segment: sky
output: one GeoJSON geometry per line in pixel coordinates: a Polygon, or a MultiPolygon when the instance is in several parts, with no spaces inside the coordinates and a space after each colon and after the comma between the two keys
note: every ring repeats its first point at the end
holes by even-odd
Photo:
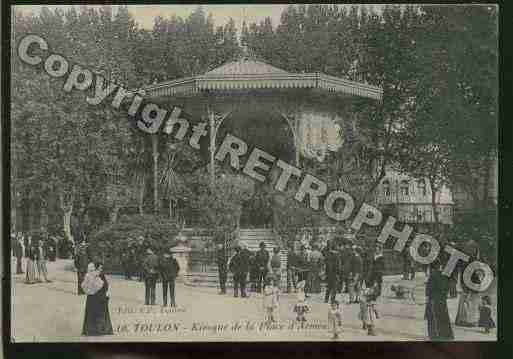
{"type": "MultiPolygon", "coordinates": [[[[244,19],[248,23],[263,21],[268,16],[272,18],[273,27],[279,23],[282,10],[288,6],[287,4],[273,5],[257,4],[259,5],[243,4],[231,5],[225,4],[223,5],[202,5],[205,11],[212,14],[215,25],[218,26],[226,24],[230,17],[234,19],[237,27],[240,28],[244,19]]],[[[176,15],[182,17],[187,17],[199,5],[128,5],[129,11],[140,26],[146,29],[151,29],[153,25],[153,21],[155,17],[160,16],[167,18],[176,15]]],[[[31,12],[38,13],[42,6],[34,5],[19,5],[14,7],[24,12],[31,12]]],[[[74,6],[78,9],[81,5],[47,5],[48,8],[59,8],[66,9],[74,6]]]]}

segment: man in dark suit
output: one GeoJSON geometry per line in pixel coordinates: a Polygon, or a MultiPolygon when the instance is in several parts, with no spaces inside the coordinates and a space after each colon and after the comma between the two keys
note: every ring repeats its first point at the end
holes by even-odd
{"type": "Polygon", "coordinates": [[[23,250],[22,242],[22,238],[18,237],[13,234],[13,253],[16,259],[16,274],[23,274],[22,266],[23,250]]]}
{"type": "Polygon", "coordinates": [[[374,253],[372,258],[369,263],[370,267],[368,271],[368,278],[366,279],[367,287],[372,287],[376,283],[378,287],[376,295],[379,297],[381,295],[382,289],[383,277],[385,269],[385,260],[384,260],[382,244],[378,242],[375,247],[374,253]]]}
{"type": "Polygon", "coordinates": [[[352,252],[350,247],[347,243],[342,246],[340,253],[341,267],[341,285],[344,289],[343,293],[348,293],[350,285],[350,277],[352,257],[352,252]]]}
{"type": "Polygon", "coordinates": [[[363,261],[358,251],[358,247],[353,244],[352,249],[351,263],[350,270],[349,303],[359,303],[360,297],[360,292],[361,288],[360,283],[362,278],[363,268],[363,261]]]}
{"type": "Polygon", "coordinates": [[[216,262],[218,269],[219,282],[220,290],[220,294],[226,294],[227,269],[227,257],[225,248],[224,248],[223,244],[218,244],[217,246],[216,257],[216,262]]]}
{"type": "Polygon", "coordinates": [[[38,270],[40,274],[40,276],[42,276],[46,282],[50,282],[52,281],[48,279],[47,260],[48,259],[47,250],[44,244],[43,240],[39,239],[37,248],[36,257],[36,261],[38,270]]]}
{"type": "Polygon", "coordinates": [[[247,297],[245,290],[246,282],[246,278],[248,274],[249,268],[249,256],[247,253],[247,251],[239,246],[235,248],[236,253],[231,259],[229,266],[230,270],[233,274],[234,288],[234,297],[238,297],[238,292],[240,287],[240,293],[241,297],[247,297]]]}
{"type": "Polygon", "coordinates": [[[287,263],[287,293],[290,293],[292,288],[296,291],[296,275],[297,259],[297,255],[294,250],[293,245],[289,245],[291,246],[288,248],[287,263]]]}
{"type": "Polygon", "coordinates": [[[167,292],[169,286],[170,299],[170,303],[171,307],[176,307],[175,294],[175,281],[177,276],[179,272],[179,265],[169,249],[160,259],[159,267],[162,281],[163,297],[163,306],[167,306],[167,292]]]}
{"type": "Polygon", "coordinates": [[[340,271],[340,266],[339,253],[335,249],[334,244],[330,241],[328,241],[324,257],[325,261],[325,269],[327,286],[326,291],[325,298],[325,302],[327,304],[330,299],[332,304],[335,300],[337,291],[338,283],[338,279],[340,271]]]}
{"type": "Polygon", "coordinates": [[[261,242],[259,246],[260,250],[256,254],[255,259],[255,263],[258,268],[257,288],[257,292],[260,293],[264,284],[264,282],[268,272],[268,265],[270,256],[268,252],[265,248],[265,243],[261,242]]]}
{"type": "Polygon", "coordinates": [[[145,305],[155,305],[156,300],[155,296],[156,286],[156,282],[158,277],[159,261],[158,257],[151,248],[148,248],[146,252],[147,254],[143,262],[143,269],[145,285],[145,305]]]}
{"type": "Polygon", "coordinates": [[[85,294],[81,286],[87,272],[88,263],[87,244],[81,241],[77,247],[74,259],[74,262],[77,273],[77,295],[81,295],[85,294]]]}

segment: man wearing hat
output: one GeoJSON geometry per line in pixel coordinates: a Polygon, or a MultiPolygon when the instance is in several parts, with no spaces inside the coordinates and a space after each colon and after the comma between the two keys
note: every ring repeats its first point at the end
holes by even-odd
{"type": "Polygon", "coordinates": [[[325,304],[330,300],[332,304],[335,300],[337,291],[338,278],[340,273],[340,261],[338,252],[336,250],[335,246],[332,242],[328,242],[327,249],[324,256],[325,264],[325,269],[327,286],[325,296],[325,304]]]}
{"type": "Polygon", "coordinates": [[[220,290],[220,294],[226,294],[227,269],[227,258],[226,251],[223,245],[224,244],[219,243],[218,245],[217,243],[216,254],[216,262],[218,269],[219,282],[220,290]]]}
{"type": "Polygon", "coordinates": [[[143,262],[143,269],[145,285],[145,305],[155,305],[155,297],[156,283],[158,276],[159,259],[158,258],[151,248],[148,248],[146,252],[147,254],[143,262]]]}
{"type": "Polygon", "coordinates": [[[363,260],[358,252],[358,248],[355,244],[351,247],[352,251],[352,254],[350,272],[349,300],[349,303],[359,303],[360,291],[361,288],[360,283],[362,277],[363,269],[363,260]]]}
{"type": "Polygon", "coordinates": [[[268,265],[270,257],[269,254],[265,248],[265,242],[260,242],[259,246],[260,250],[256,254],[255,259],[255,263],[258,268],[257,288],[257,292],[261,294],[262,287],[268,272],[268,265]]]}
{"type": "Polygon", "coordinates": [[[234,291],[234,297],[238,297],[239,287],[241,297],[247,297],[245,290],[246,282],[246,278],[248,274],[249,268],[249,257],[246,251],[239,245],[235,247],[236,253],[231,259],[229,263],[229,270],[233,273],[234,291]]]}
{"type": "Polygon", "coordinates": [[[74,262],[77,273],[77,295],[84,295],[85,293],[82,288],[81,285],[84,279],[87,272],[87,268],[89,263],[89,260],[87,252],[87,243],[82,240],[76,248],[76,252],[74,258],[74,262]]]}
{"type": "Polygon", "coordinates": [[[16,259],[16,274],[23,274],[22,265],[23,250],[22,239],[20,236],[17,236],[13,233],[11,236],[13,243],[12,241],[13,249],[13,253],[16,259]]]}
{"type": "Polygon", "coordinates": [[[175,258],[174,258],[170,249],[168,249],[162,256],[159,263],[159,267],[162,280],[163,298],[163,306],[167,306],[167,292],[169,286],[170,299],[170,303],[171,307],[176,307],[175,296],[175,280],[179,272],[179,265],[175,258]]]}
{"type": "Polygon", "coordinates": [[[382,290],[383,277],[385,269],[385,262],[383,254],[383,249],[382,244],[378,242],[376,244],[373,256],[370,262],[370,267],[368,273],[368,278],[366,279],[367,287],[371,287],[377,284],[376,297],[380,297],[382,290]]]}

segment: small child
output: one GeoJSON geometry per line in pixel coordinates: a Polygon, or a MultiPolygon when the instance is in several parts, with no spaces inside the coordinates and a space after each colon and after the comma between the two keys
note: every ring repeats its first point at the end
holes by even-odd
{"type": "Polygon", "coordinates": [[[296,295],[297,299],[297,303],[294,307],[294,311],[296,314],[296,320],[302,323],[301,326],[305,321],[306,323],[306,319],[305,314],[310,311],[309,310],[308,304],[306,303],[306,299],[304,289],[306,282],[303,280],[297,284],[297,289],[298,291],[296,295]]]}
{"type": "Polygon", "coordinates": [[[492,318],[491,298],[488,296],[483,296],[482,299],[482,303],[479,308],[480,315],[479,316],[479,326],[484,328],[484,333],[488,334],[489,333],[491,328],[495,328],[495,324],[492,318]]]}
{"type": "Polygon", "coordinates": [[[360,310],[359,317],[362,321],[363,325],[362,328],[368,331],[368,335],[372,336],[376,335],[374,330],[375,326],[375,322],[379,317],[375,302],[377,298],[377,285],[366,289],[360,301],[360,310]]]}
{"type": "Polygon", "coordinates": [[[279,291],[277,287],[273,285],[273,280],[272,276],[266,277],[266,282],[263,291],[264,321],[267,323],[276,322],[278,321],[279,301],[279,291]]]}
{"type": "Polygon", "coordinates": [[[342,324],[342,317],[338,301],[334,300],[331,304],[328,313],[328,326],[330,331],[333,335],[332,339],[336,340],[337,339],[338,339],[342,324]]]}

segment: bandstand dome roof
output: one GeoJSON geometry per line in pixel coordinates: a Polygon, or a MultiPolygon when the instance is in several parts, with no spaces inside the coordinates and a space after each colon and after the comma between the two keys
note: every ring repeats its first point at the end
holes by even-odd
{"type": "Polygon", "coordinates": [[[164,82],[145,87],[136,91],[147,97],[174,97],[196,95],[206,92],[247,90],[256,89],[317,89],[331,93],[337,93],[381,100],[383,91],[380,87],[327,75],[319,72],[311,73],[291,73],[255,59],[242,58],[236,61],[231,61],[203,74],[164,82]]]}

